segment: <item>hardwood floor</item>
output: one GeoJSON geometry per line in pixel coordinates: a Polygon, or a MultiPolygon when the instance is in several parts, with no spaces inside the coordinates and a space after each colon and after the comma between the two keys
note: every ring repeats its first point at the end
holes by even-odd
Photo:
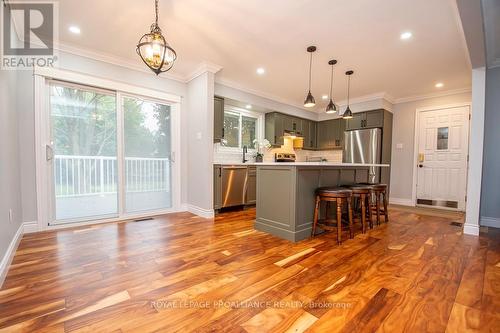
{"type": "Polygon", "coordinates": [[[450,225],[450,218],[421,215],[399,209],[391,211],[390,222],[361,235],[358,228],[355,239],[348,240],[345,233],[343,245],[337,247],[335,232],[294,244],[252,229],[255,210],[222,214],[214,220],[207,220],[185,213],[163,216],[151,221],[119,223],[25,235],[21,242],[3,287],[0,291],[0,332],[164,332],[304,332],[499,332],[500,326],[500,233],[492,229],[478,237],[464,236],[459,226],[450,225]]]}

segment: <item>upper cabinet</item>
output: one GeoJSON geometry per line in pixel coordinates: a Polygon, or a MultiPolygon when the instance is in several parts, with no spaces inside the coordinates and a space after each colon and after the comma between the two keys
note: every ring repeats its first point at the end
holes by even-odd
{"type": "Polygon", "coordinates": [[[316,148],[316,142],[317,124],[315,121],[307,120],[302,120],[302,125],[303,145],[303,149],[312,149],[316,148]]]}
{"type": "Polygon", "coordinates": [[[214,141],[216,142],[220,142],[224,137],[224,99],[220,97],[216,96],[214,98],[214,141]]]}
{"type": "Polygon", "coordinates": [[[271,145],[275,146],[279,146],[284,144],[284,138],[283,140],[284,131],[285,115],[276,112],[272,112],[265,115],[265,138],[269,141],[271,145]]]}
{"type": "Polygon", "coordinates": [[[340,118],[338,119],[334,119],[318,122],[317,127],[317,142],[316,149],[342,149],[343,145],[345,126],[345,120],[340,118]]]}
{"type": "Polygon", "coordinates": [[[382,128],[384,125],[384,110],[380,109],[381,110],[376,110],[364,112],[358,112],[353,114],[353,118],[346,121],[346,130],[354,130],[368,128],[382,128]]]}

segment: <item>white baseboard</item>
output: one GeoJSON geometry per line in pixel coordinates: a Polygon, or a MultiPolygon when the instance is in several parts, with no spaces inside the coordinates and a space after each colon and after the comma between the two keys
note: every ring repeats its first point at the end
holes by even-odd
{"type": "Polygon", "coordinates": [[[481,216],[480,219],[480,225],[483,226],[491,227],[496,228],[500,228],[500,218],[496,218],[490,217],[481,216]]]}
{"type": "Polygon", "coordinates": [[[463,230],[464,234],[478,236],[479,234],[479,226],[474,224],[466,224],[468,223],[464,224],[464,228],[463,230]]]}
{"type": "Polygon", "coordinates": [[[5,254],[1,261],[0,266],[0,288],[1,288],[6,277],[10,265],[12,261],[20,241],[23,235],[24,223],[22,223],[19,227],[17,231],[9,245],[5,254]]]}
{"type": "Polygon", "coordinates": [[[38,232],[38,222],[36,221],[32,221],[28,222],[24,222],[23,225],[23,232],[24,234],[38,232]]]}
{"type": "Polygon", "coordinates": [[[185,206],[187,207],[187,211],[201,217],[206,218],[213,218],[214,216],[214,210],[212,209],[206,209],[196,206],[188,204],[185,206]]]}
{"type": "Polygon", "coordinates": [[[413,207],[415,206],[414,203],[412,199],[396,198],[390,197],[389,199],[389,203],[391,204],[407,206],[411,206],[413,207]]]}

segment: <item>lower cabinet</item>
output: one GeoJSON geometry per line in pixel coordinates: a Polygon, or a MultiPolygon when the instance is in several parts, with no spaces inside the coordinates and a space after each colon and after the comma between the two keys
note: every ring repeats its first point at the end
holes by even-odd
{"type": "Polygon", "coordinates": [[[256,167],[254,166],[249,166],[247,170],[247,180],[246,187],[245,204],[247,205],[251,205],[256,203],[256,167]]]}
{"type": "Polygon", "coordinates": [[[222,208],[222,174],[221,165],[214,165],[214,177],[213,175],[214,183],[214,209],[218,209],[222,208]]]}

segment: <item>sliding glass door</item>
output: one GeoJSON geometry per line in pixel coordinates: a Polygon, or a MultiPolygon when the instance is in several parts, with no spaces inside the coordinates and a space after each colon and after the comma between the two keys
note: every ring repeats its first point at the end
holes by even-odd
{"type": "Polygon", "coordinates": [[[125,206],[126,212],[134,212],[163,209],[172,207],[171,188],[171,170],[170,159],[171,153],[170,106],[136,97],[125,96],[122,101],[124,118],[124,144],[125,166],[125,206]]]}
{"type": "Polygon", "coordinates": [[[47,146],[47,158],[51,163],[53,223],[67,223],[109,218],[168,209],[172,207],[172,163],[171,106],[165,103],[132,95],[123,95],[118,92],[102,90],[89,87],[53,81],[49,85],[49,97],[51,145],[47,146]]]}
{"type": "Polygon", "coordinates": [[[111,92],[55,83],[50,85],[50,109],[53,157],[53,180],[55,199],[55,220],[61,220],[80,219],[98,217],[116,216],[118,211],[117,132],[116,96],[111,92]]]}

